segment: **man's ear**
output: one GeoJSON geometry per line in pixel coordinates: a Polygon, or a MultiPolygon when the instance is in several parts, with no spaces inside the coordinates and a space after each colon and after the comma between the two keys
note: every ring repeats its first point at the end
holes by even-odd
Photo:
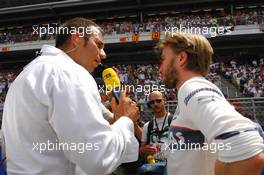
{"type": "Polygon", "coordinates": [[[71,43],[74,47],[78,46],[80,41],[79,34],[80,33],[74,33],[76,34],[71,34],[71,40],[70,38],[71,43]]]}
{"type": "Polygon", "coordinates": [[[184,51],[183,51],[179,53],[178,56],[179,57],[178,60],[179,66],[183,67],[186,63],[187,65],[188,58],[188,54],[184,51]]]}

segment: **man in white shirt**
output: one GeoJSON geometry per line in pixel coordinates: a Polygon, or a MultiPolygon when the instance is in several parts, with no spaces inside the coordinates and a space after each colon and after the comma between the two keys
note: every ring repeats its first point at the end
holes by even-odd
{"type": "Polygon", "coordinates": [[[168,160],[168,174],[187,175],[210,175],[214,174],[214,163],[215,165],[215,175],[259,175],[261,170],[264,165],[263,140],[259,134],[253,122],[239,114],[226,100],[221,91],[213,84],[204,78],[207,75],[212,58],[213,50],[210,44],[206,38],[200,35],[187,34],[183,33],[177,33],[173,36],[167,38],[159,45],[162,50],[160,73],[162,74],[163,80],[167,88],[176,88],[178,92],[178,107],[175,113],[177,117],[171,124],[170,133],[171,144],[170,145],[170,154],[168,160]],[[217,152],[217,161],[214,160],[214,156],[209,154],[217,152]]]}
{"type": "Polygon", "coordinates": [[[76,165],[80,167],[87,175],[93,175],[98,174],[103,175],[113,172],[121,163],[133,161],[137,160],[138,150],[138,143],[134,135],[134,123],[138,118],[138,109],[133,101],[125,96],[125,93],[121,92],[120,100],[118,106],[113,100],[113,112],[117,120],[114,124],[110,125],[102,116],[101,102],[96,83],[90,73],[101,63],[101,60],[107,58],[104,49],[104,40],[102,31],[96,24],[89,20],[82,18],[74,18],[62,24],[65,30],[56,36],[56,47],[44,45],[41,50],[42,54],[26,66],[13,83],[10,88],[5,102],[2,126],[6,144],[7,166],[8,175],[74,175],[76,165]],[[65,32],[67,28],[69,33],[65,32]]]}

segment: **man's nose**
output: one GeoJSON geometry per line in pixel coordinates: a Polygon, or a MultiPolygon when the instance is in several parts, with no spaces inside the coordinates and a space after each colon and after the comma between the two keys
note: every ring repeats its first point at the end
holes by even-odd
{"type": "Polygon", "coordinates": [[[105,52],[104,49],[101,49],[100,52],[100,58],[102,59],[106,59],[107,57],[105,52]]]}

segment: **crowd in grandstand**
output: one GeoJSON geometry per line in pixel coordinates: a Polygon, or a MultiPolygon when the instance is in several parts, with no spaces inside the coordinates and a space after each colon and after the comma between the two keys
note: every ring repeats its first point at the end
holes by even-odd
{"type": "MultiPolygon", "coordinates": [[[[148,94],[152,91],[157,90],[157,88],[162,91],[165,95],[166,100],[171,101],[175,101],[177,97],[176,96],[175,90],[166,89],[162,83],[161,78],[159,72],[159,64],[148,64],[146,65],[135,64],[131,65],[117,65],[113,67],[117,72],[120,78],[122,84],[133,86],[134,89],[130,88],[130,92],[128,92],[128,95],[142,105],[143,110],[146,106],[147,98],[146,98],[148,94]]],[[[17,76],[19,71],[15,69],[15,71],[0,72],[0,104],[3,104],[5,96],[10,85],[17,76]]],[[[219,86],[220,84],[219,76],[215,72],[211,71],[212,72],[208,75],[208,79],[219,86]]],[[[107,99],[102,99],[105,100],[107,99]]]]}
{"type": "Polygon", "coordinates": [[[4,108],[3,107],[4,102],[8,89],[13,81],[14,81],[17,76],[17,71],[8,71],[6,72],[0,72],[0,109],[4,108]]]}
{"type": "MultiPolygon", "coordinates": [[[[221,88],[221,79],[219,73],[236,85],[245,96],[252,97],[264,97],[264,58],[257,60],[253,59],[253,61],[249,64],[239,64],[238,61],[232,60],[227,63],[215,63],[211,65],[210,72],[206,78],[221,88]]],[[[113,67],[117,72],[123,85],[133,85],[134,89],[130,89],[129,95],[133,99],[140,103],[146,103],[147,101],[146,97],[151,91],[159,89],[164,92],[167,101],[174,101],[177,99],[175,90],[165,89],[160,77],[158,64],[149,64],[145,65],[141,64],[135,64],[131,65],[117,65],[113,67]]],[[[19,71],[15,69],[15,71],[0,72],[0,104],[3,104],[6,93],[10,85],[17,76],[19,71]]]]}
{"type": "MultiPolygon", "coordinates": [[[[234,12],[233,16],[227,13],[220,13],[216,16],[209,13],[193,14],[179,14],[167,16],[151,17],[146,17],[142,23],[140,23],[137,21],[121,21],[113,20],[105,22],[97,22],[102,28],[107,35],[131,33],[156,32],[165,31],[165,27],[180,27],[180,25],[183,27],[207,27],[230,26],[240,25],[255,24],[260,24],[264,23],[264,10],[239,10],[234,12]]],[[[34,31],[32,26],[28,28],[19,28],[3,30],[2,32],[0,29],[0,43],[14,43],[30,41],[54,39],[54,35],[48,33],[40,36],[39,32],[34,31]]],[[[43,30],[48,25],[38,26],[40,27],[44,27],[43,30]]]]}
{"type": "Polygon", "coordinates": [[[256,59],[252,59],[251,63],[247,64],[244,63],[242,64],[234,60],[232,60],[227,64],[221,64],[221,71],[224,75],[224,76],[232,81],[240,90],[245,95],[249,97],[264,97],[264,61],[262,57],[261,59],[257,60],[256,59]]]}
{"type": "MultiPolygon", "coordinates": [[[[134,64],[132,65],[117,65],[113,67],[117,72],[121,80],[122,84],[131,86],[127,94],[138,103],[142,116],[146,116],[143,121],[148,120],[148,115],[145,115],[145,113],[148,109],[147,103],[148,101],[147,97],[150,92],[156,90],[161,90],[165,96],[165,100],[170,101],[177,101],[177,94],[175,90],[166,89],[161,80],[159,72],[159,64],[134,64]]],[[[234,83],[241,91],[245,96],[252,97],[264,97],[264,62],[263,58],[258,60],[252,59],[253,61],[249,64],[239,64],[238,61],[233,60],[227,63],[216,63],[212,64],[210,68],[210,72],[206,78],[215,84],[221,89],[221,82],[220,73],[227,79],[234,83]]],[[[16,69],[11,71],[0,72],[0,108],[2,110],[6,94],[10,85],[14,80],[20,71],[20,69],[16,69]]],[[[109,102],[109,98],[104,94],[106,93],[101,93],[102,100],[106,106],[109,102]]]]}
{"type": "Polygon", "coordinates": [[[234,16],[234,20],[236,25],[240,25],[257,24],[262,24],[264,21],[263,14],[264,16],[264,10],[251,11],[239,10],[235,12],[234,16]]]}

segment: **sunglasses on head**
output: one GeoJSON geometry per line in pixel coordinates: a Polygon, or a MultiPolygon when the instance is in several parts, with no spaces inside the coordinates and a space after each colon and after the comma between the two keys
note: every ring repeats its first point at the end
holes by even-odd
{"type": "Polygon", "coordinates": [[[159,103],[157,104],[161,103],[162,99],[157,99],[149,101],[149,104],[152,105],[155,103],[159,103]]]}

